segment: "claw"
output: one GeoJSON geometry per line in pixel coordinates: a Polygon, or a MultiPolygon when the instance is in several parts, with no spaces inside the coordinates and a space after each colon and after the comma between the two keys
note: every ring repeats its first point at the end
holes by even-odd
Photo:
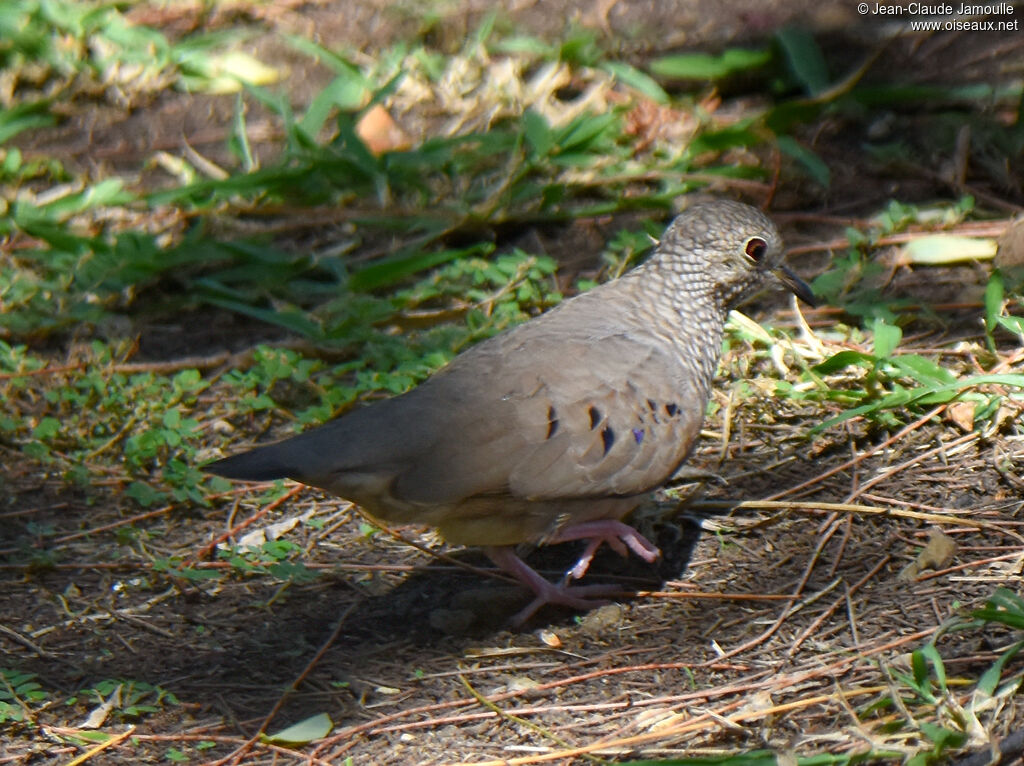
{"type": "Polygon", "coordinates": [[[528,565],[508,546],[486,548],[486,553],[497,566],[517,578],[534,592],[536,598],[528,605],[510,620],[515,627],[521,626],[543,606],[553,604],[588,610],[609,603],[600,597],[622,593],[622,588],[615,585],[570,585],[571,580],[577,580],[583,577],[600,545],[606,543],[621,556],[627,556],[630,550],[649,563],[653,562],[661,555],[659,549],[633,528],[619,521],[601,520],[576,524],[560,530],[544,543],[557,543],[582,539],[589,540],[585,550],[574,566],[569,569],[561,584],[552,584],[528,565]]]}
{"type": "Polygon", "coordinates": [[[653,563],[661,554],[659,549],[636,530],[623,522],[612,520],[599,520],[572,525],[556,532],[546,543],[557,543],[583,539],[588,539],[588,545],[576,563],[566,574],[566,579],[580,579],[586,573],[595,554],[602,543],[606,543],[621,556],[628,556],[628,549],[649,563],[653,563]]]}
{"type": "Polygon", "coordinates": [[[601,597],[622,593],[622,587],[614,585],[598,585],[574,586],[550,583],[517,556],[512,547],[488,547],[485,552],[497,566],[514,576],[530,588],[535,594],[533,601],[511,618],[511,624],[516,627],[521,626],[545,605],[552,604],[566,606],[577,609],[588,610],[610,603],[601,597]]]}

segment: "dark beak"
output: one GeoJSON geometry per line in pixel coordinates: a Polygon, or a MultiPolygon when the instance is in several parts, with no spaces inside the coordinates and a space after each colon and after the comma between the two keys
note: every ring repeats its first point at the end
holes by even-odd
{"type": "Polygon", "coordinates": [[[812,308],[816,307],[817,303],[816,299],[810,287],[802,280],[798,277],[785,265],[780,265],[772,272],[777,279],[790,291],[802,301],[812,308]]]}

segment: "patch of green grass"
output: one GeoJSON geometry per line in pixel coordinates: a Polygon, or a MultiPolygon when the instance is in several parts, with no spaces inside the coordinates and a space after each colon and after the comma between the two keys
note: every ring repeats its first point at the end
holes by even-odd
{"type": "MultiPolygon", "coordinates": [[[[173,42],[159,30],[131,22],[122,11],[125,4],[95,0],[9,0],[0,9],[0,68],[11,76],[10,90],[36,94],[40,97],[22,105],[45,106],[79,97],[104,98],[123,103],[140,93],[157,93],[170,86],[190,90],[229,92],[241,90],[243,83],[257,84],[273,80],[275,74],[247,55],[231,50],[232,45],[245,37],[245,31],[190,35],[173,42]]],[[[25,122],[17,126],[21,130],[46,124],[25,122]]]]}
{"type": "Polygon", "coordinates": [[[69,700],[69,704],[78,701],[88,704],[110,705],[110,713],[122,720],[138,719],[144,715],[157,712],[166,705],[175,705],[179,704],[175,695],[160,686],[140,681],[120,679],[107,679],[79,692],[78,698],[69,700]]]}
{"type": "Polygon", "coordinates": [[[23,672],[10,668],[0,668],[0,725],[31,723],[36,709],[46,702],[49,695],[38,682],[36,674],[23,672]]]}
{"type": "MultiPolygon", "coordinates": [[[[1002,624],[1018,631],[1024,629],[1024,600],[1008,589],[999,588],[982,608],[973,611],[970,619],[958,618],[950,620],[928,644],[911,652],[907,669],[884,666],[890,680],[891,691],[863,706],[857,713],[864,725],[874,724],[878,727],[875,739],[880,743],[892,740],[900,744],[900,749],[870,748],[848,753],[791,754],[792,761],[803,766],[901,761],[909,766],[929,766],[948,762],[951,756],[966,744],[971,735],[984,735],[982,720],[1000,704],[1016,695],[1024,682],[1024,672],[1018,671],[1007,675],[1007,664],[1024,646],[1024,638],[1013,641],[1002,651],[998,659],[976,680],[950,679],[936,642],[949,631],[984,630],[1002,624]],[[967,683],[975,686],[969,698],[962,691],[967,683]]],[[[758,766],[778,763],[779,753],[769,750],[755,750],[719,756],[624,762],[623,766],[758,766]]]]}
{"type": "Polygon", "coordinates": [[[874,353],[846,350],[837,352],[809,370],[819,386],[800,393],[784,381],[779,384],[780,393],[787,396],[841,402],[845,408],[842,413],[821,423],[812,430],[818,432],[855,417],[868,417],[887,427],[902,426],[901,416],[906,413],[919,414],[928,408],[956,400],[973,402],[975,406],[975,422],[980,424],[995,416],[1005,395],[1001,392],[989,392],[989,387],[998,386],[1020,389],[1024,387],[1024,375],[1013,373],[961,375],[925,356],[910,353],[895,354],[902,335],[900,328],[879,319],[872,324],[874,353]],[[834,386],[826,383],[825,379],[850,368],[858,368],[864,371],[863,377],[855,376],[854,385],[834,386]]]}
{"type": "MultiPolygon", "coordinates": [[[[332,67],[336,78],[296,116],[283,94],[249,83],[247,93],[275,113],[284,132],[283,156],[260,168],[248,146],[242,104],[229,142],[239,166],[212,180],[181,159],[180,183],[155,192],[134,191],[117,178],[65,179],[65,187],[40,196],[26,186],[32,178],[60,176],[60,168],[24,162],[15,149],[3,156],[10,203],[0,233],[28,237],[0,278],[5,307],[0,326],[17,335],[46,332],[133,309],[139,295],[169,280],[184,289],[191,301],[208,302],[279,324],[308,337],[322,339],[326,333],[304,314],[324,304],[326,294],[392,290],[439,264],[487,253],[494,247],[487,235],[468,246],[450,247],[447,242],[497,226],[559,221],[644,208],[663,215],[675,197],[706,182],[689,178],[692,173],[755,176],[765,173],[754,165],[738,168],[717,160],[732,149],[752,149],[774,140],[759,115],[726,126],[709,119],[685,146],[653,141],[640,157],[625,118],[640,97],[667,104],[671,99],[650,73],[682,76],[679,61],[653,62],[648,73],[617,59],[582,30],[555,46],[535,40],[494,38],[491,18],[455,61],[487,78],[490,61],[485,45],[510,57],[525,88],[527,68],[553,61],[602,90],[621,82],[630,96],[603,110],[565,110],[565,118],[531,107],[488,121],[485,128],[429,135],[412,147],[373,155],[356,133],[359,120],[371,107],[401,95],[401,88],[419,77],[426,88],[443,88],[454,67],[423,46],[399,45],[358,66],[339,54],[296,39],[292,45],[332,67]],[[217,237],[211,217],[275,207],[342,206],[353,232],[348,245],[323,252],[299,252],[269,237],[217,237]],[[183,234],[146,233],[133,224],[143,215],[169,213],[168,222],[183,224],[183,234]],[[386,253],[352,266],[352,255],[386,240],[386,253]]],[[[36,42],[14,41],[10,63],[42,62],[90,71],[141,60],[182,87],[195,87],[187,66],[227,47],[222,37],[186,39],[170,45],[158,31],[127,25],[114,5],[92,4],[65,15],[58,0],[20,0],[7,10],[9,24],[21,24],[36,42]],[[72,34],[72,62],[56,57],[53,35],[72,34]],[[97,60],[81,45],[84,39],[110,39],[97,60]],[[66,16],[65,26],[54,26],[53,16],[66,16]]],[[[747,55],[737,49],[709,59],[701,78],[761,67],[770,51],[747,55]]],[[[789,139],[780,145],[823,184],[828,170],[805,148],[789,139]]],[[[30,106],[8,116],[10,130],[38,125],[30,106]]],[[[463,109],[485,111],[488,98],[502,98],[497,91],[475,93],[463,109]]],[[[148,310],[176,310],[171,300],[148,310]]]]}
{"type": "Polygon", "coordinates": [[[920,766],[947,762],[950,754],[964,745],[970,737],[985,735],[983,720],[1004,701],[1016,695],[1024,682],[1024,672],[1007,673],[1007,665],[1024,647],[1024,639],[1018,638],[1005,645],[997,660],[975,680],[950,679],[937,644],[946,633],[988,630],[1002,625],[1018,632],[1024,629],[1024,600],[1008,589],[1000,588],[989,598],[984,607],[971,611],[970,618],[956,617],[946,623],[929,643],[911,653],[908,669],[887,668],[893,686],[892,693],[866,706],[861,712],[862,719],[868,720],[880,713],[900,713],[888,716],[881,728],[890,733],[916,730],[919,735],[918,745],[909,753],[905,763],[920,766]],[[955,692],[955,687],[963,687],[966,682],[974,686],[970,696],[955,692]]]}
{"type": "MultiPolygon", "coordinates": [[[[331,364],[286,348],[254,348],[248,365],[226,372],[217,383],[218,419],[239,422],[255,418],[268,423],[288,419],[296,430],[326,421],[364,397],[381,393],[398,394],[419,383],[470,343],[496,333],[560,301],[553,279],[556,264],[549,258],[516,251],[490,260],[470,257],[455,260],[391,296],[362,295],[362,300],[334,301],[307,321],[320,321],[320,337],[344,339],[342,359],[331,364]]],[[[188,368],[172,374],[133,370],[119,361],[129,346],[95,340],[78,348],[75,364],[42,374],[49,363],[26,348],[0,342],[0,390],[7,404],[0,420],[0,436],[7,447],[90,493],[99,466],[122,487],[123,496],[144,510],[172,504],[208,505],[209,494],[231,488],[225,480],[204,474],[197,466],[214,455],[209,450],[225,441],[211,436],[207,397],[213,381],[188,368]]],[[[272,547],[251,558],[231,559],[238,569],[265,571],[288,579],[303,576],[295,551],[272,547]]],[[[60,534],[29,523],[16,540],[36,566],[47,566],[46,550],[31,549],[60,534]]],[[[120,527],[115,538],[125,554],[142,546],[145,534],[120,527]]],[[[156,568],[188,577],[175,562],[157,563],[156,568]]],[[[222,573],[197,569],[196,578],[218,577],[222,573]]]]}

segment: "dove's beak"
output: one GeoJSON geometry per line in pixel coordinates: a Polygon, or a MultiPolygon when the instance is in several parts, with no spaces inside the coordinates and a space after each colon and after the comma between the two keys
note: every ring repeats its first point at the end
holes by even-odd
{"type": "Polygon", "coordinates": [[[816,307],[817,301],[811,288],[802,280],[798,277],[785,265],[780,265],[772,271],[774,275],[787,289],[812,308],[816,307]]]}

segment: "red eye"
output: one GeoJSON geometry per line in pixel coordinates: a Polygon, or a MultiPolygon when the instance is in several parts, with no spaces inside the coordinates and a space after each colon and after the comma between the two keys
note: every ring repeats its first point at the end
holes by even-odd
{"type": "Polygon", "coordinates": [[[757,237],[752,237],[746,242],[745,249],[745,253],[756,263],[760,263],[767,253],[768,246],[765,240],[757,237]]]}

